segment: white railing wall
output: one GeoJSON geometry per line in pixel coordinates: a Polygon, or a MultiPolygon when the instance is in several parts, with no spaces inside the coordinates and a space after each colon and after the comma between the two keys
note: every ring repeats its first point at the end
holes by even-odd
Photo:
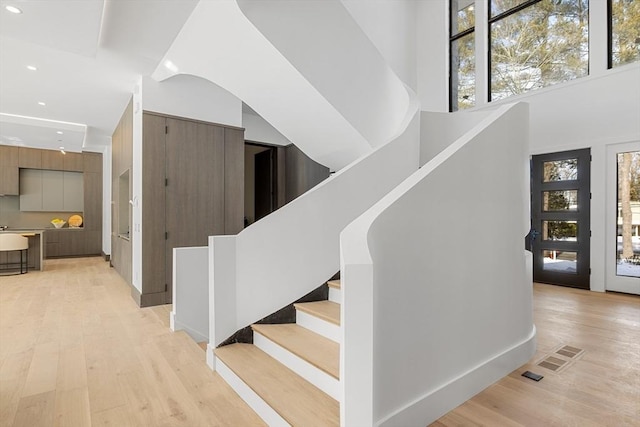
{"type": "Polygon", "coordinates": [[[172,284],[173,306],[170,315],[170,326],[173,331],[184,330],[197,342],[209,341],[209,294],[208,247],[173,248],[173,277],[172,284]]]}
{"type": "Polygon", "coordinates": [[[529,227],[526,218],[528,187],[528,106],[523,103],[498,108],[425,165],[344,230],[341,236],[341,268],[343,285],[341,367],[342,394],[341,419],[342,426],[363,425],[403,426],[428,424],[527,361],[535,352],[535,330],[532,317],[532,282],[530,264],[524,250],[524,239],[529,227]]]}
{"type": "MultiPolygon", "coordinates": [[[[253,224],[236,236],[214,236],[210,238],[210,299],[213,309],[210,316],[211,339],[209,352],[235,332],[287,305],[321,285],[340,269],[340,231],[406,178],[418,169],[419,149],[419,115],[414,108],[414,114],[409,117],[400,136],[338,172],[309,191],[270,215],[253,224]]],[[[208,359],[213,368],[213,359],[210,353],[208,359]]]]}

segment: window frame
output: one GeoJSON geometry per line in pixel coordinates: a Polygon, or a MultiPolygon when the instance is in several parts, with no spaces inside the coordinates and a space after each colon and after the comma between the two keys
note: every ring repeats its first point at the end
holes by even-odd
{"type": "MultiPolygon", "coordinates": [[[[474,18],[474,25],[464,30],[459,32],[454,35],[453,32],[452,19],[453,13],[452,8],[453,0],[449,0],[449,17],[448,21],[449,31],[449,112],[460,111],[458,107],[455,111],[453,108],[454,101],[453,90],[453,75],[452,58],[453,60],[452,51],[453,51],[452,46],[454,42],[470,34],[474,34],[474,40],[475,38],[475,33],[476,21],[474,18]]],[[[476,69],[475,84],[477,86],[477,71],[476,69]]],[[[474,0],[474,14],[475,12],[475,5],[476,1],[474,0]]],[[[476,60],[474,54],[474,62],[476,60]]]]}

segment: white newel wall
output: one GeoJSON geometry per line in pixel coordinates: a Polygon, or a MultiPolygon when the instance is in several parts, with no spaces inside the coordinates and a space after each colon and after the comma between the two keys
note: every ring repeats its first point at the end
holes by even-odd
{"type": "Polygon", "coordinates": [[[435,157],[347,228],[341,235],[343,281],[341,378],[343,382],[342,425],[372,425],[399,426],[428,424],[527,361],[535,351],[530,264],[523,248],[523,238],[529,229],[525,212],[529,206],[523,201],[529,184],[522,170],[528,170],[528,108],[524,103],[499,108],[453,144],[435,157]],[[469,205],[475,207],[471,215],[469,205]]]}
{"type": "Polygon", "coordinates": [[[209,287],[208,246],[201,247],[173,248],[173,279],[172,284],[173,306],[170,316],[170,326],[172,330],[185,330],[196,342],[209,341],[209,287]]]}

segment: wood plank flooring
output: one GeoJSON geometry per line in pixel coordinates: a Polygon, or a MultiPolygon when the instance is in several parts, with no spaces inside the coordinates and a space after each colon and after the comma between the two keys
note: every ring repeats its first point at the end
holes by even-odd
{"type": "Polygon", "coordinates": [[[473,426],[590,426],[607,427],[640,426],[640,297],[613,293],[600,293],[542,284],[534,284],[534,319],[537,330],[537,353],[528,364],[518,369],[433,423],[432,427],[473,426]],[[555,372],[537,365],[539,361],[563,345],[568,345],[582,349],[584,353],[566,367],[555,372]],[[540,383],[520,376],[527,369],[544,376],[540,383]]]}
{"type": "Polygon", "coordinates": [[[0,426],[32,427],[41,426],[87,427],[92,426],[260,426],[265,425],[221,378],[206,367],[204,351],[183,332],[173,333],[168,328],[170,305],[139,309],[131,299],[129,287],[100,257],[71,259],[47,260],[44,272],[30,272],[25,275],[0,277],[0,426]]]}
{"type": "MultiPolygon", "coordinates": [[[[168,328],[169,306],[139,309],[131,299],[128,285],[100,257],[45,261],[45,272],[30,272],[26,275],[0,277],[0,427],[9,426],[250,426],[263,424],[220,377],[206,366],[202,349],[183,333],[172,333],[168,328]]],[[[537,330],[538,352],[530,362],[438,420],[432,426],[640,426],[640,297],[609,293],[605,294],[538,284],[534,285],[534,313],[537,330]],[[567,367],[555,373],[534,364],[562,345],[569,345],[586,350],[567,367]],[[538,383],[519,376],[526,369],[546,377],[538,383]]]]}

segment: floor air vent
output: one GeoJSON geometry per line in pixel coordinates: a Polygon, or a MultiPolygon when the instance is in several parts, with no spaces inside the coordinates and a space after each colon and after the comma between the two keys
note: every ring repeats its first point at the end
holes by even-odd
{"type": "Polygon", "coordinates": [[[565,364],[567,363],[567,362],[561,359],[551,356],[548,356],[537,365],[548,369],[549,369],[553,371],[557,371],[559,369],[565,364]]]}
{"type": "Polygon", "coordinates": [[[566,345],[556,351],[556,353],[573,359],[574,358],[583,352],[584,350],[570,346],[566,345]]]}
{"type": "Polygon", "coordinates": [[[553,350],[537,363],[537,365],[557,373],[567,368],[580,356],[584,353],[584,350],[567,345],[563,345],[553,350]]]}

